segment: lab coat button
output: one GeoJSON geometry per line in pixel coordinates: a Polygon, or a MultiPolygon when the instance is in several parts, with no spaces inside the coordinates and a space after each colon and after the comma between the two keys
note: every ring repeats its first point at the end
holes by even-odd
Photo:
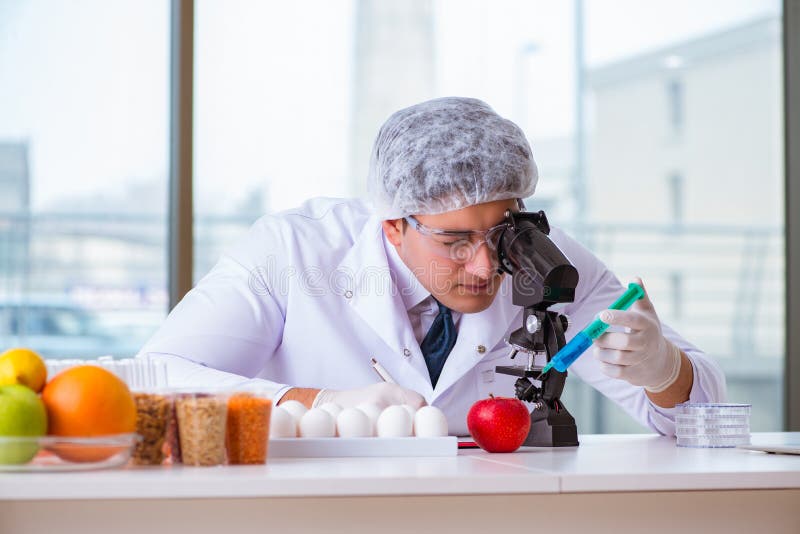
{"type": "Polygon", "coordinates": [[[486,351],[486,347],[483,345],[478,345],[476,349],[479,354],[484,354],[486,351]]]}
{"type": "Polygon", "coordinates": [[[353,292],[349,290],[347,290],[344,294],[345,298],[349,299],[352,298],[353,294],[353,292]]]}
{"type": "Polygon", "coordinates": [[[411,356],[411,351],[408,349],[406,347],[403,351],[403,353],[406,358],[410,358],[411,356]]]}

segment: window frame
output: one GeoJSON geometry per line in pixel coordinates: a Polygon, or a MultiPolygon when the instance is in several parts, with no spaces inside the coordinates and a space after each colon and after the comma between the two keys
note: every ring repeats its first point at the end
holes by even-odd
{"type": "Polygon", "coordinates": [[[800,431],[800,333],[796,328],[800,323],[800,0],[783,0],[783,56],[784,104],[785,240],[786,284],[785,319],[784,404],[784,431],[800,431]]]}

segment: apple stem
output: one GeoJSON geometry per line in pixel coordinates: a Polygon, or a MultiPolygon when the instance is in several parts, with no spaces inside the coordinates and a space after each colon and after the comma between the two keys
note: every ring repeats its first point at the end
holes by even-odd
{"type": "Polygon", "coordinates": [[[490,393],[489,396],[490,398],[494,399],[494,397],[493,393],[490,393]]]}

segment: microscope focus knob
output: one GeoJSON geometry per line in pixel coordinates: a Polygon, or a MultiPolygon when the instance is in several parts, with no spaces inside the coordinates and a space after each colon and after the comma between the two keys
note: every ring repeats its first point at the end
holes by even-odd
{"type": "Polygon", "coordinates": [[[528,333],[533,334],[539,330],[540,326],[540,322],[537,316],[531,313],[526,319],[525,326],[528,333]]]}
{"type": "Polygon", "coordinates": [[[566,332],[571,327],[572,323],[571,319],[568,316],[564,315],[559,315],[559,319],[563,328],[563,331],[566,332]]]}

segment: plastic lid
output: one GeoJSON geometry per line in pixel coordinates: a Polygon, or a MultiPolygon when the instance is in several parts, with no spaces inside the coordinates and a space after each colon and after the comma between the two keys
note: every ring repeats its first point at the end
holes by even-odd
{"type": "Polygon", "coordinates": [[[167,371],[166,364],[162,361],[152,359],[148,357],[142,357],[115,359],[110,356],[104,356],[93,360],[67,359],[62,360],[54,359],[45,360],[49,379],[68,368],[84,365],[93,365],[104,368],[119,377],[133,390],[141,390],[151,388],[156,388],[168,386],[167,371]]]}

